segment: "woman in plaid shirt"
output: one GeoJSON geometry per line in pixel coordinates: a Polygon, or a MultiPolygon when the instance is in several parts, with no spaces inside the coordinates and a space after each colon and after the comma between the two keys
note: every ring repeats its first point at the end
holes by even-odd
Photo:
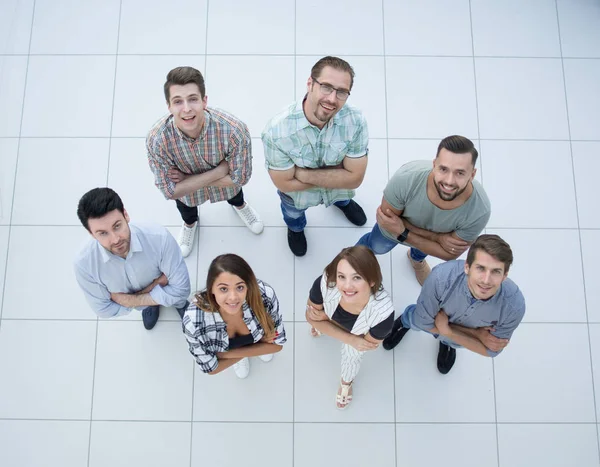
{"type": "Polygon", "coordinates": [[[226,254],[215,257],[209,268],[205,290],[196,294],[194,302],[187,309],[183,319],[183,330],[189,345],[189,349],[203,372],[214,376],[233,365],[236,375],[240,378],[247,378],[249,371],[249,357],[257,356],[266,363],[272,359],[274,353],[279,352],[286,341],[285,331],[277,297],[273,289],[261,280],[257,280],[251,268],[243,258],[234,254],[226,254]]]}

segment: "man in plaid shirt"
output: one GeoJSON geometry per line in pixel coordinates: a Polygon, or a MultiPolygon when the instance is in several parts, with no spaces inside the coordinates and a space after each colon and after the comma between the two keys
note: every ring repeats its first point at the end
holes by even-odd
{"type": "Polygon", "coordinates": [[[183,220],[183,225],[178,240],[184,258],[191,253],[198,222],[198,211],[197,206],[208,200],[215,202],[226,200],[253,233],[260,234],[263,230],[263,224],[254,209],[244,201],[242,186],[249,181],[252,171],[251,139],[247,126],[234,116],[223,111],[207,107],[204,79],[199,71],[191,67],[178,67],[169,72],[163,89],[170,114],[160,119],[149,132],[146,142],[149,164],[155,178],[155,184],[167,199],[174,199],[183,220]]]}
{"type": "Polygon", "coordinates": [[[341,210],[348,220],[359,227],[366,223],[366,217],[362,208],[353,200],[354,190],[362,183],[367,166],[368,132],[366,120],[358,109],[345,105],[353,85],[354,71],[348,63],[340,58],[328,56],[319,60],[313,67],[307,82],[307,93],[302,101],[292,104],[268,123],[262,135],[267,169],[280,197],[282,214],[288,228],[288,243],[291,250],[297,257],[306,254],[307,246],[304,230],[306,223],[305,211],[310,207],[322,204],[326,206],[334,205],[341,210]]]}

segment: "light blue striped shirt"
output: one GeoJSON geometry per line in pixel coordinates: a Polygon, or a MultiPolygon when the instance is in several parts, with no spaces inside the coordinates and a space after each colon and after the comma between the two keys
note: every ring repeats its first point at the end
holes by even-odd
{"type": "Polygon", "coordinates": [[[161,305],[183,307],[191,291],[189,275],[179,247],[176,241],[166,228],[158,225],[149,224],[140,226],[129,224],[131,232],[130,251],[125,259],[108,252],[96,239],[91,239],[75,259],[75,272],[76,278],[91,308],[100,318],[108,318],[129,314],[132,309],[123,307],[111,300],[110,293],[135,293],[146,287],[162,274],[166,275],[169,283],[164,287],[157,285],[151,290],[150,295],[155,302],[161,305]]]}

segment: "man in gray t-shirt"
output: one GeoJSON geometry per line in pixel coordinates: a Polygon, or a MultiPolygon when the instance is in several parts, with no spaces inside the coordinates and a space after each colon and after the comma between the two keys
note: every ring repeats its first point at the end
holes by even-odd
{"type": "Polygon", "coordinates": [[[476,171],[475,165],[478,153],[471,141],[463,136],[448,136],[441,141],[433,165],[428,161],[416,161],[405,164],[395,173],[386,186],[381,204],[376,213],[377,222],[370,233],[364,235],[357,243],[368,247],[376,254],[386,254],[400,242],[410,246],[408,256],[420,285],[424,282],[431,270],[425,259],[428,254],[444,260],[456,259],[468,248],[483,230],[489,219],[491,210],[489,200],[482,186],[474,178],[476,171]]]}
{"type": "Polygon", "coordinates": [[[437,361],[438,370],[443,374],[448,373],[454,364],[456,357],[455,348],[463,347],[484,356],[495,357],[507,346],[514,331],[522,321],[525,311],[525,300],[517,285],[507,277],[513,258],[511,247],[499,236],[486,234],[479,237],[470,248],[466,262],[461,260],[449,261],[436,266],[425,282],[416,304],[409,305],[400,317],[396,319],[392,332],[383,342],[383,347],[387,350],[393,349],[410,329],[425,331],[439,339],[439,349],[437,361]]]}

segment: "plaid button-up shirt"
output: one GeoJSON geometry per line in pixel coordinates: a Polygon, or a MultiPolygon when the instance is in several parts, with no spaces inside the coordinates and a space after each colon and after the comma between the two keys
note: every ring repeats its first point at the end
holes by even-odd
{"type": "MultiPolygon", "coordinates": [[[[293,104],[269,121],[262,134],[262,138],[267,169],[276,170],[286,170],[295,166],[303,168],[319,168],[339,165],[345,157],[357,158],[368,155],[368,133],[367,122],[360,110],[346,104],[320,131],[305,118],[302,100],[293,104]]],[[[303,209],[324,203],[327,207],[337,201],[354,198],[355,190],[345,189],[329,189],[316,187],[302,191],[285,193],[293,199],[296,208],[303,209]]]]}
{"type": "MultiPolygon", "coordinates": [[[[186,311],[182,323],[183,331],[188,342],[190,352],[196,360],[202,372],[209,373],[215,370],[218,366],[217,353],[229,351],[229,339],[226,324],[219,313],[204,311],[195,304],[191,304],[186,311]]],[[[283,345],[286,341],[286,335],[277,297],[272,287],[262,281],[257,280],[266,312],[270,315],[273,320],[276,333],[275,344],[283,345]]],[[[244,302],[243,309],[243,319],[252,336],[254,343],[260,342],[265,333],[256,316],[248,304],[244,302]]]]}
{"type": "Polygon", "coordinates": [[[205,187],[179,199],[187,206],[197,206],[208,200],[212,202],[227,200],[235,196],[245,184],[249,181],[252,171],[251,139],[247,126],[234,116],[221,110],[206,108],[205,113],[205,123],[200,136],[196,139],[189,138],[175,126],[172,114],[160,119],[149,132],[146,141],[149,164],[155,178],[155,184],[168,200],[173,194],[175,189],[175,183],[168,178],[167,173],[170,167],[175,167],[185,174],[199,174],[214,169],[221,161],[226,160],[229,166],[229,174],[235,186],[231,187],[219,187],[211,186],[205,187]]]}

